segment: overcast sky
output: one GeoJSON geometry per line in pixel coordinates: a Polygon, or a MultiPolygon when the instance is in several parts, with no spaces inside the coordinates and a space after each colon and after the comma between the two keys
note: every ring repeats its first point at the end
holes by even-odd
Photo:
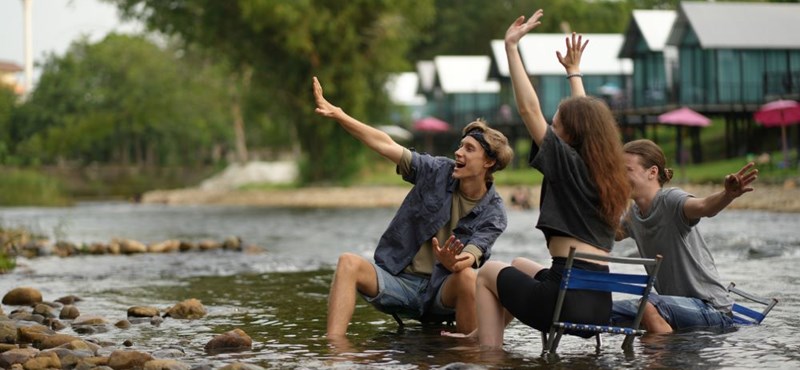
{"type": "MultiPolygon", "coordinates": [[[[32,40],[35,77],[39,74],[36,65],[46,54],[52,52],[62,56],[73,40],[85,34],[92,41],[98,41],[111,31],[126,32],[138,31],[140,27],[134,24],[122,24],[117,16],[116,8],[99,0],[32,0],[32,40]]],[[[0,0],[0,60],[12,62],[24,67],[24,48],[22,0],[0,0]]]]}

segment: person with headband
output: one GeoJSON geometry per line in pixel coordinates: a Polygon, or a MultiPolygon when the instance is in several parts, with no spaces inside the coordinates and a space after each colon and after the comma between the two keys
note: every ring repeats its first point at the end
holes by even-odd
{"type": "Polygon", "coordinates": [[[398,173],[413,186],[378,242],[373,262],[353,253],[344,253],[339,257],[331,286],[328,304],[327,335],[329,339],[344,338],[354,312],[357,294],[361,296],[380,311],[401,317],[426,321],[455,321],[457,332],[468,333],[476,327],[475,291],[476,269],[482,266],[490,256],[493,243],[508,225],[503,202],[493,183],[493,174],[505,168],[513,157],[513,152],[505,136],[480,119],[470,123],[463,129],[460,144],[453,159],[415,152],[396,143],[389,135],[350,116],[324,98],[321,83],[314,76],[313,87],[317,114],[337,121],[342,128],[371,149],[396,164],[398,173]]]}
{"type": "MultiPolygon", "coordinates": [[[[655,283],[656,294],[651,294],[642,321],[643,326],[649,333],[665,333],[708,328],[724,330],[732,326],[731,307],[733,302],[728,295],[726,285],[722,283],[714,261],[705,241],[696,226],[702,217],[713,217],[737,198],[754,189],[750,186],[757,178],[758,171],[751,161],[737,172],[726,176],[723,190],[703,198],[697,198],[679,188],[663,188],[672,177],[674,171],[665,167],[666,159],[660,147],[650,140],[642,139],[626,143],[623,148],[628,177],[632,187],[631,195],[633,202],[621,222],[621,227],[615,239],[622,240],[628,237],[634,239],[641,257],[653,257],[658,254],[664,256],[655,283]]],[[[638,304],[637,300],[621,300],[613,302],[613,318],[615,322],[630,321],[635,317],[638,304]]]]}
{"type": "MultiPolygon", "coordinates": [[[[564,67],[572,92],[572,97],[562,100],[550,126],[544,116],[535,90],[523,65],[518,48],[521,38],[542,22],[543,10],[538,10],[526,21],[524,16],[518,17],[508,29],[505,36],[505,45],[515,97],[520,115],[533,141],[529,164],[543,174],[539,217],[536,227],[543,231],[552,263],[549,268],[529,259],[515,258],[511,264],[489,261],[478,273],[476,292],[479,328],[467,337],[476,337],[482,348],[500,348],[503,344],[504,328],[514,319],[545,333],[551,326],[562,274],[571,246],[580,252],[608,255],[614,244],[615,231],[628,202],[629,186],[623,165],[622,146],[616,122],[608,106],[601,100],[586,96],[581,80],[580,59],[587,44],[579,34],[566,38],[566,56],[557,51],[557,58],[564,67]]],[[[603,325],[607,325],[611,315],[612,298],[610,293],[579,290],[569,290],[561,316],[566,321],[603,325]]],[[[573,268],[596,271],[608,271],[607,265],[576,258],[573,268]]],[[[456,333],[442,333],[458,337],[463,336],[456,333]]]]}

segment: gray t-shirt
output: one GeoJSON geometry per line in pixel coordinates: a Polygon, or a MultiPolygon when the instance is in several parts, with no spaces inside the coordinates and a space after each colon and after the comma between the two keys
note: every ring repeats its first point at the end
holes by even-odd
{"type": "Polygon", "coordinates": [[[733,302],[728,295],[726,287],[722,284],[712,256],[704,240],[697,229],[699,219],[691,220],[686,219],[683,210],[685,202],[691,195],[678,188],[659,189],[652,203],[649,214],[643,215],[634,202],[622,224],[627,235],[635,240],[640,255],[651,258],[660,253],[663,258],[655,285],[658,294],[699,298],[721,311],[728,312],[733,302]]]}

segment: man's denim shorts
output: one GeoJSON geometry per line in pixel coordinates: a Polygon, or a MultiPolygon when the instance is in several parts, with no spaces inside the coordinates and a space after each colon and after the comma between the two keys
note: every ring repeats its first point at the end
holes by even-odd
{"type": "MultiPolygon", "coordinates": [[[[686,331],[704,329],[726,331],[734,325],[732,318],[727,314],[716,309],[712,306],[697,298],[651,294],[648,299],[657,309],[662,317],[666,320],[675,331],[686,331]]],[[[630,321],[635,317],[639,302],[638,299],[613,301],[612,322],[616,323],[620,321],[630,321]]]]}
{"type": "Polygon", "coordinates": [[[441,300],[442,288],[437,292],[433,306],[426,313],[424,298],[428,287],[429,279],[416,275],[405,273],[401,273],[395,276],[373,263],[378,278],[378,294],[374,297],[370,297],[360,294],[363,298],[381,312],[392,314],[396,314],[401,317],[413,319],[420,319],[424,313],[438,315],[451,315],[455,312],[453,308],[444,307],[441,300]]]}

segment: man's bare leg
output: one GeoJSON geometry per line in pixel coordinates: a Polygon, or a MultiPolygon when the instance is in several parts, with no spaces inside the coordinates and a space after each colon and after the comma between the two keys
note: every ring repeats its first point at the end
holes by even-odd
{"type": "Polygon", "coordinates": [[[362,257],[351,253],[344,253],[339,258],[331,286],[328,304],[327,333],[328,338],[345,336],[354,311],[357,292],[373,297],[377,295],[378,289],[377,273],[371,263],[362,257]]]}
{"type": "Polygon", "coordinates": [[[449,276],[442,287],[442,302],[445,307],[454,307],[456,319],[456,330],[458,333],[467,334],[473,331],[477,328],[477,318],[475,294],[477,274],[472,268],[466,268],[449,276]]]}

